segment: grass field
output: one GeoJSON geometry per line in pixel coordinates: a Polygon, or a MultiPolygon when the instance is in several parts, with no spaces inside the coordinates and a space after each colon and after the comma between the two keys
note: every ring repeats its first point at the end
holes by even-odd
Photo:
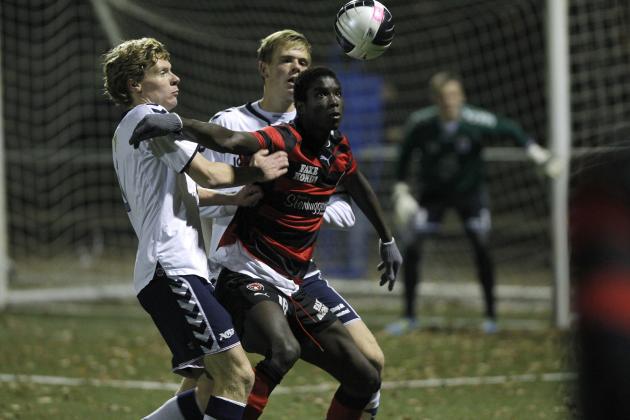
{"type": "MultiPolygon", "coordinates": [[[[171,396],[179,379],[169,372],[169,352],[152,323],[135,301],[41,306],[36,311],[13,308],[0,314],[0,419],[139,419],[171,396]]],[[[361,307],[365,320],[375,332],[387,358],[379,419],[563,419],[568,417],[567,398],[573,384],[567,348],[568,336],[546,328],[523,328],[517,315],[506,314],[502,319],[502,332],[492,336],[485,336],[477,331],[478,315],[476,311],[455,305],[425,305],[423,311],[434,320],[433,326],[402,337],[390,337],[381,332],[383,325],[398,314],[390,309],[377,310],[361,307]]],[[[287,376],[270,401],[263,419],[322,419],[336,387],[332,378],[301,361],[287,376]]],[[[532,325],[545,326],[543,315],[532,325]]]]}

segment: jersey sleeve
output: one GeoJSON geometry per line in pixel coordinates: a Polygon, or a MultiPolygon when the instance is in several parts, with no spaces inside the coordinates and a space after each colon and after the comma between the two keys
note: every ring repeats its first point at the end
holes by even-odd
{"type": "Polygon", "coordinates": [[[507,118],[499,117],[497,118],[496,133],[500,136],[506,136],[511,138],[515,140],[518,145],[524,147],[533,141],[533,139],[527,135],[520,125],[516,122],[507,118]]]}
{"type": "Polygon", "coordinates": [[[480,128],[485,134],[496,137],[508,137],[514,139],[518,145],[524,147],[533,141],[524,131],[522,127],[515,121],[498,115],[487,110],[471,106],[467,106],[463,111],[463,115],[466,120],[480,128]]]}
{"type": "Polygon", "coordinates": [[[197,152],[197,144],[184,139],[173,140],[172,135],[159,137],[152,140],[149,149],[159,160],[163,162],[172,169],[179,173],[183,172],[188,165],[192,160],[197,152]]]}
{"type": "MultiPolygon", "coordinates": [[[[152,154],[171,169],[179,173],[183,172],[197,152],[197,144],[190,141],[180,133],[176,134],[170,134],[165,136],[153,138],[141,144],[142,149],[152,154]]],[[[146,115],[152,113],[167,113],[168,111],[162,106],[155,104],[142,104],[133,109],[134,115],[138,122],[146,115]]]]}
{"type": "Polygon", "coordinates": [[[351,227],[355,224],[355,215],[352,208],[350,195],[344,193],[335,193],[330,198],[323,216],[324,222],[326,226],[341,229],[347,229],[351,227]]]}
{"type": "Polygon", "coordinates": [[[294,145],[289,144],[290,140],[282,136],[284,129],[280,132],[279,127],[270,126],[254,132],[252,133],[258,141],[260,149],[268,149],[270,153],[283,150],[286,151],[290,150],[294,145]]]}
{"type": "Polygon", "coordinates": [[[395,169],[395,177],[397,181],[405,181],[408,175],[409,165],[415,149],[419,146],[422,136],[422,128],[426,123],[427,119],[421,117],[417,111],[409,117],[405,123],[403,140],[399,146],[395,169]]]}

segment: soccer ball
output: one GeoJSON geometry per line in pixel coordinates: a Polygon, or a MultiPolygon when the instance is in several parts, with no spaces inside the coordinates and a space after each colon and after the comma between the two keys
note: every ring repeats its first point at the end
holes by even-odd
{"type": "Polygon", "coordinates": [[[390,45],[394,36],[394,26],[391,13],[384,5],[375,0],[353,0],[343,5],[337,14],[335,24],[335,32],[337,41],[343,50],[345,54],[356,59],[367,60],[378,58],[390,45]]]}

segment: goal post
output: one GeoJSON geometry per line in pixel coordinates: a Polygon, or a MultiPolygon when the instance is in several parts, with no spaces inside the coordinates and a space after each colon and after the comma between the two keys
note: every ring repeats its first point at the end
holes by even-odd
{"type": "MultiPolygon", "coordinates": [[[[8,256],[8,238],[7,217],[6,194],[6,184],[5,161],[6,157],[5,148],[4,125],[4,117],[3,106],[4,102],[3,77],[3,66],[2,53],[3,49],[2,38],[0,35],[0,310],[4,309],[7,303],[9,290],[8,285],[9,268],[10,260],[8,256]]],[[[0,4],[0,17],[2,14],[2,4],[0,4]]]]}
{"type": "Polygon", "coordinates": [[[571,322],[571,312],[569,302],[570,292],[568,226],[568,204],[571,151],[570,71],[569,64],[569,34],[568,17],[569,9],[568,0],[547,0],[547,26],[548,92],[549,102],[548,111],[550,151],[565,164],[565,169],[556,179],[552,180],[551,199],[551,225],[554,280],[554,320],[556,327],[563,329],[568,328],[571,322]]]}

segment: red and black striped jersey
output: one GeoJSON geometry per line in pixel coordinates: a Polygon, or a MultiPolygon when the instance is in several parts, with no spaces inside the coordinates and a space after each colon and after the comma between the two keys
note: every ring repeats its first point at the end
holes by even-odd
{"type": "Polygon", "coordinates": [[[313,254],[316,241],[328,200],[343,176],[356,172],[357,168],[347,137],[338,131],[332,131],[327,141],[317,154],[313,155],[303,148],[303,138],[294,123],[267,127],[253,133],[258,140],[261,149],[269,149],[270,153],[278,151],[287,151],[290,168],[286,174],[273,181],[261,184],[265,194],[256,207],[240,207],[218,246],[227,245],[239,240],[252,255],[271,267],[279,273],[295,281],[300,282],[307,269],[313,254]]]}

